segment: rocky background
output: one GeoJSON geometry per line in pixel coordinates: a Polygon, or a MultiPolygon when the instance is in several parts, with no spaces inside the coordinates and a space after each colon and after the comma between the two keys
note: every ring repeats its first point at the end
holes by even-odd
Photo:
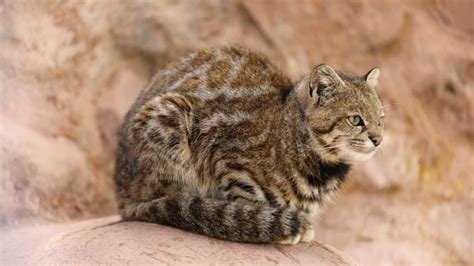
{"type": "Polygon", "coordinates": [[[380,153],[374,159],[357,167],[336,203],[315,223],[318,241],[329,243],[364,264],[443,264],[472,265],[474,261],[473,235],[474,161],[473,93],[474,79],[474,2],[468,0],[436,1],[351,1],[261,0],[255,1],[193,0],[127,1],[0,0],[0,223],[4,228],[34,223],[63,222],[116,214],[112,179],[117,130],[126,111],[154,73],[174,58],[196,48],[235,43],[263,52],[295,80],[323,61],[339,69],[360,74],[377,65],[382,73],[378,91],[386,107],[386,140],[380,153]]]}

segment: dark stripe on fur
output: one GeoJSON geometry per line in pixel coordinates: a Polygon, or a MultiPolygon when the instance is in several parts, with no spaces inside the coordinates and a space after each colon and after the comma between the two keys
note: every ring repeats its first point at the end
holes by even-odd
{"type": "Polygon", "coordinates": [[[269,231],[271,235],[283,235],[284,233],[283,226],[280,221],[284,210],[282,209],[277,209],[273,214],[271,220],[270,218],[271,224],[269,228],[269,231]]]}
{"type": "Polygon", "coordinates": [[[269,205],[275,207],[279,206],[278,201],[277,201],[275,196],[266,186],[262,185],[257,181],[259,180],[255,178],[256,173],[245,167],[241,164],[237,163],[227,163],[227,168],[232,169],[239,171],[244,171],[248,173],[252,179],[252,180],[256,182],[256,183],[263,192],[266,200],[269,205]]]}
{"type": "Polygon", "coordinates": [[[350,169],[350,165],[343,163],[329,163],[319,162],[317,165],[315,174],[308,176],[308,180],[310,185],[314,187],[326,187],[327,183],[335,178],[340,182],[344,181],[347,174],[350,169]]]}
{"type": "Polygon", "coordinates": [[[311,193],[311,196],[308,196],[301,193],[297,186],[297,181],[290,177],[290,181],[292,189],[293,190],[296,197],[301,201],[305,201],[309,202],[320,201],[320,197],[316,195],[313,193],[311,193]]]}
{"type": "Polygon", "coordinates": [[[251,194],[255,194],[255,188],[250,185],[242,183],[234,179],[230,179],[229,183],[228,184],[224,189],[224,191],[228,191],[234,187],[237,187],[251,194]]]}
{"type": "Polygon", "coordinates": [[[161,125],[172,128],[176,128],[176,130],[179,126],[179,122],[177,118],[167,115],[158,115],[158,119],[161,124],[161,125]]]}
{"type": "Polygon", "coordinates": [[[300,232],[300,229],[301,223],[299,219],[299,213],[296,211],[295,211],[292,216],[291,221],[291,234],[294,235],[295,235],[300,232]]]}

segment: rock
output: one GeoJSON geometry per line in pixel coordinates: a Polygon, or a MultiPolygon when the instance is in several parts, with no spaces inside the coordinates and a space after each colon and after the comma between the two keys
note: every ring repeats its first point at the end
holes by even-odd
{"type": "Polygon", "coordinates": [[[103,194],[109,184],[105,184],[105,179],[95,179],[92,170],[88,166],[85,155],[74,142],[66,138],[54,138],[42,135],[37,132],[26,127],[19,126],[0,115],[0,124],[8,124],[8,130],[0,130],[0,169],[2,197],[0,204],[1,224],[13,225],[23,220],[40,217],[52,220],[66,220],[72,218],[94,216],[103,211],[104,205],[112,200],[113,194],[103,194]],[[54,212],[54,216],[49,215],[54,212]],[[38,213],[40,209],[42,213],[38,213]]]}
{"type": "Polygon", "coordinates": [[[398,191],[386,191],[383,197],[378,193],[355,191],[340,198],[335,205],[328,209],[324,216],[314,224],[315,233],[319,241],[331,244],[358,260],[363,265],[471,265],[473,258],[472,247],[473,249],[472,238],[459,236],[472,230],[472,218],[463,213],[474,213],[474,209],[470,203],[459,200],[448,201],[444,202],[439,201],[435,203],[432,198],[424,197],[398,191]],[[457,236],[455,242],[452,236],[457,236]]]}
{"type": "Polygon", "coordinates": [[[10,265],[25,264],[37,264],[41,265],[52,264],[168,264],[179,265],[184,264],[229,265],[233,264],[246,265],[265,265],[286,264],[317,265],[356,265],[352,259],[326,244],[314,241],[310,243],[303,243],[292,246],[272,245],[259,245],[236,243],[214,239],[186,232],[173,228],[154,224],[139,222],[131,222],[117,223],[118,217],[114,216],[65,225],[49,225],[30,227],[3,232],[0,242],[2,264],[10,265]]]}

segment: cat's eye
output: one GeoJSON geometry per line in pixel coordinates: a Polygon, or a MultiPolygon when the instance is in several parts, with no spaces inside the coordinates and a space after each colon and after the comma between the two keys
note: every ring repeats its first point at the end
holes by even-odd
{"type": "Polygon", "coordinates": [[[358,115],[353,115],[355,116],[349,116],[348,119],[349,123],[354,126],[360,126],[364,125],[362,118],[358,115]]]}

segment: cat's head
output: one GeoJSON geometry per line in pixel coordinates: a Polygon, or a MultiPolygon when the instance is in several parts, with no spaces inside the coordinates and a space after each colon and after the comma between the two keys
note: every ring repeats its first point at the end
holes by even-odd
{"type": "Polygon", "coordinates": [[[369,159],[379,147],[383,139],[384,121],[384,113],[382,104],[375,90],[380,71],[376,67],[363,76],[355,76],[332,70],[330,66],[323,64],[316,67],[311,75],[302,80],[299,85],[299,96],[305,107],[305,111],[312,137],[316,143],[318,151],[322,158],[331,161],[342,161],[349,162],[369,159]]]}

